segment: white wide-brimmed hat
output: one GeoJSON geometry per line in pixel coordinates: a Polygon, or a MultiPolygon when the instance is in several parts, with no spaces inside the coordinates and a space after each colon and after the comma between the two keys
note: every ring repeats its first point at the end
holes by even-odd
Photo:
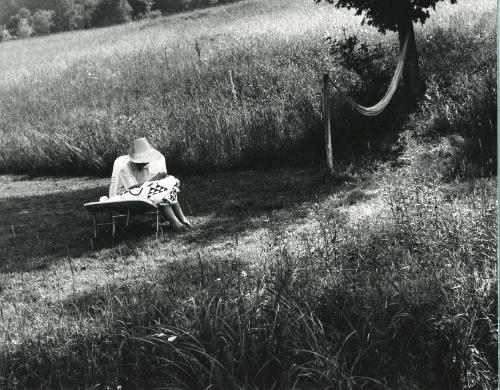
{"type": "Polygon", "coordinates": [[[146,138],[139,138],[134,141],[130,148],[129,153],[129,157],[132,162],[141,164],[148,163],[161,157],[163,155],[151,145],[146,138]]]}

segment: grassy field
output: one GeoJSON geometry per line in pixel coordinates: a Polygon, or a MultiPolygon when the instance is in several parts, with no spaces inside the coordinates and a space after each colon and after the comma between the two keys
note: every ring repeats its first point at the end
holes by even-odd
{"type": "Polygon", "coordinates": [[[90,224],[80,204],[106,192],[106,180],[87,178],[34,178],[2,176],[0,255],[2,259],[0,278],[0,388],[180,388],[186,389],[223,388],[401,388],[412,389],[493,388],[496,380],[496,226],[495,183],[486,179],[446,185],[428,181],[411,168],[395,170],[381,167],[378,173],[346,170],[334,179],[315,169],[285,170],[190,176],[183,180],[181,201],[196,228],[177,235],[166,229],[157,241],[151,228],[121,229],[114,246],[108,231],[90,248],[90,224]]]}
{"type": "MultiPolygon", "coordinates": [[[[321,147],[321,73],[330,69],[342,85],[373,103],[378,98],[366,93],[366,86],[329,56],[323,37],[339,38],[354,34],[370,45],[381,44],[385,56],[381,65],[390,75],[397,56],[397,40],[394,34],[381,35],[372,28],[360,25],[361,19],[349,12],[303,0],[251,1],[120,26],[3,43],[0,48],[0,171],[28,173],[89,172],[107,175],[114,158],[125,151],[130,140],[144,134],[166,155],[167,165],[176,171],[194,172],[241,167],[263,167],[272,164],[308,164],[319,159],[317,150],[321,147]]],[[[487,135],[494,117],[486,108],[496,105],[496,96],[488,85],[493,85],[496,56],[495,35],[495,2],[491,0],[464,1],[458,6],[441,4],[427,25],[416,28],[424,75],[431,84],[426,107],[434,112],[425,112],[411,127],[423,132],[454,120],[453,127],[464,127],[459,113],[475,108],[487,135]],[[450,69],[454,66],[456,75],[450,81],[450,69]],[[482,101],[478,91],[488,91],[482,101]]],[[[373,122],[360,121],[339,101],[335,113],[337,134],[344,138],[336,140],[337,154],[364,151],[373,134],[373,122]]],[[[395,112],[391,111],[374,127],[400,130],[406,120],[394,123],[395,112]]],[[[386,79],[377,80],[379,90],[386,88],[386,79]]]]}
{"type": "Polygon", "coordinates": [[[226,6],[109,28],[75,32],[0,44],[0,172],[0,241],[0,389],[315,389],[490,390],[498,385],[497,329],[496,74],[496,3],[491,0],[460,1],[458,5],[440,4],[427,25],[416,29],[426,93],[413,115],[402,114],[396,105],[376,121],[362,121],[334,96],[336,176],[328,176],[316,162],[322,160],[320,76],[326,68],[354,95],[368,103],[382,92],[396,60],[396,36],[379,34],[350,13],[304,0],[249,0],[226,6]],[[90,246],[90,222],[82,204],[107,193],[108,179],[84,174],[109,175],[112,159],[125,152],[130,139],[144,134],[166,155],[169,171],[182,179],[180,201],[195,229],[175,234],[165,224],[157,240],[150,225],[120,229],[114,244],[107,230],[90,246]],[[354,34],[369,47],[367,54],[355,48],[353,60],[364,54],[363,69],[349,68],[345,51],[332,52],[323,37],[343,39],[354,34]],[[362,81],[357,74],[371,66],[380,69],[381,79],[362,81]],[[386,158],[397,150],[403,160],[386,158]]]}

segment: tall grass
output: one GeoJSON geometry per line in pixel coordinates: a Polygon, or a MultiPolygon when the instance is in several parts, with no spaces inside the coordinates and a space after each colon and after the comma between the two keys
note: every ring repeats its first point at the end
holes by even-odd
{"type": "Polygon", "coordinates": [[[496,217],[495,188],[491,181],[473,181],[467,189],[438,185],[421,176],[419,171],[407,170],[385,181],[383,198],[387,205],[375,218],[349,223],[347,216],[326,202],[310,210],[310,229],[293,230],[277,226],[270,232],[259,261],[250,264],[243,256],[219,256],[206,252],[179,256],[177,261],[152,270],[146,268],[136,277],[96,288],[87,294],[72,295],[52,308],[45,316],[46,332],[32,332],[34,324],[19,322],[5,329],[6,341],[0,349],[0,384],[2,388],[110,388],[249,389],[333,388],[337,389],[386,388],[426,389],[492,389],[497,383],[496,217]]]}
{"type": "Polygon", "coordinates": [[[475,25],[467,34],[458,27],[467,15],[459,12],[448,26],[435,26],[429,29],[428,35],[420,44],[423,72],[427,82],[427,92],[421,104],[421,109],[406,124],[402,139],[406,147],[406,156],[422,169],[429,166],[431,171],[437,171],[442,178],[487,176],[496,174],[497,139],[496,56],[494,49],[496,42],[496,22],[486,15],[479,16],[475,25]],[[474,50],[481,44],[486,50],[474,50]]]}
{"type": "MultiPolygon", "coordinates": [[[[123,26],[3,43],[0,47],[0,131],[1,138],[0,170],[7,172],[90,172],[107,174],[116,155],[124,153],[131,139],[144,134],[167,156],[167,165],[176,170],[191,171],[264,166],[274,163],[308,163],[321,157],[321,120],[320,75],[326,69],[332,69],[341,80],[349,77],[346,70],[332,63],[322,39],[326,33],[339,38],[345,34],[356,34],[363,42],[381,43],[387,58],[396,57],[394,34],[383,36],[370,27],[360,27],[360,19],[345,11],[303,0],[266,2],[251,0],[236,4],[123,26]]],[[[471,36],[483,28],[492,36],[495,4],[490,0],[440,7],[428,24],[418,32],[419,41],[427,40],[436,28],[462,29],[462,36],[471,36]]],[[[365,145],[367,129],[396,127],[389,116],[379,123],[361,122],[351,114],[346,106],[340,104],[336,116],[336,131],[354,139],[351,144],[365,145]]],[[[485,69],[493,69],[490,62],[466,72],[471,88],[480,89],[485,69]]],[[[493,40],[472,40],[484,58],[494,49],[493,40]]],[[[431,61],[435,54],[428,48],[423,51],[423,60],[430,64],[428,75],[431,79],[440,66],[431,61]]],[[[439,98],[433,95],[429,104],[440,106],[439,98]]],[[[442,41],[447,45],[452,35],[441,34],[442,41]]],[[[493,94],[489,89],[485,98],[489,105],[493,94]]],[[[462,110],[469,103],[460,101],[456,105],[462,110]]],[[[477,112],[483,123],[489,123],[482,112],[477,112]]],[[[452,91],[447,91],[447,99],[453,99],[452,91]]],[[[472,101],[475,108],[484,101],[472,101]]],[[[455,46],[461,56],[460,46],[455,46]]]]}

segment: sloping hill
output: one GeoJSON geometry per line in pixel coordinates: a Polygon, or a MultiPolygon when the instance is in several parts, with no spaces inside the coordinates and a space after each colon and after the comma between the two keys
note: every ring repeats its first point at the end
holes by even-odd
{"type": "MultiPolygon", "coordinates": [[[[394,34],[383,36],[370,27],[360,25],[360,19],[349,12],[303,0],[280,0],[268,1],[248,0],[236,4],[109,28],[75,32],[0,44],[0,170],[28,172],[93,172],[107,174],[115,155],[123,152],[131,139],[137,135],[147,135],[167,157],[167,164],[177,170],[196,171],[286,163],[309,163],[316,160],[321,147],[320,74],[330,68],[344,85],[360,96],[366,96],[363,84],[327,54],[329,49],[322,40],[326,33],[333,38],[355,34],[370,45],[381,43],[385,60],[380,64],[388,73],[392,71],[397,50],[394,34]]],[[[435,45],[428,39],[438,33],[444,47],[450,47],[450,63],[445,56],[440,63],[453,65],[456,61],[451,53],[461,49],[451,34],[441,34],[444,28],[472,38],[479,28],[490,34],[468,44],[476,46],[475,64],[462,76],[470,80],[479,69],[493,68],[488,53],[494,53],[495,2],[490,0],[462,2],[458,7],[443,3],[428,24],[417,32],[420,46],[435,45]]],[[[347,108],[339,104],[336,113],[336,134],[346,134],[336,153],[364,148],[369,139],[374,123],[356,120],[347,108]]],[[[393,123],[397,112],[391,112],[385,120],[376,124],[379,129],[399,131],[404,123],[393,123]]],[[[435,70],[436,62],[426,72],[437,80],[444,79],[435,70]]],[[[422,62],[431,63],[434,53],[430,57],[422,56],[422,62]]],[[[386,80],[379,80],[380,88],[385,88],[386,80]]],[[[439,94],[449,94],[440,87],[439,94]]],[[[432,96],[434,105],[439,98],[432,96]]],[[[449,73],[445,67],[440,72],[449,73]]]]}
{"type": "MultiPolygon", "coordinates": [[[[348,150],[351,158],[336,161],[336,176],[327,176],[321,166],[181,174],[181,170],[201,171],[278,163],[308,163],[322,158],[319,82],[320,71],[329,67],[359,99],[367,89],[352,70],[342,68],[329,56],[321,38],[327,29],[342,40],[342,27],[366,40],[371,54],[375,43],[382,42],[383,69],[392,70],[393,36],[381,36],[347,13],[312,5],[309,1],[249,1],[229,6],[111,28],[0,44],[0,98],[0,169],[4,171],[69,172],[71,176],[0,175],[0,389],[52,388],[119,389],[382,389],[489,389],[497,387],[497,212],[496,179],[490,165],[477,158],[492,159],[497,149],[483,141],[496,137],[495,1],[480,0],[440,6],[427,26],[417,29],[423,72],[429,88],[416,113],[398,123],[399,144],[408,164],[401,166],[348,150]],[[126,150],[130,138],[146,134],[166,154],[170,171],[182,179],[180,199],[195,229],[174,235],[165,224],[159,240],[148,227],[121,229],[115,242],[104,236],[91,247],[87,216],[81,205],[106,193],[108,180],[76,175],[87,170],[108,175],[111,160],[126,150]]],[[[342,135],[352,143],[367,144],[363,131],[386,132],[397,110],[378,122],[361,122],[336,99],[336,156],[343,152],[342,135]]]]}

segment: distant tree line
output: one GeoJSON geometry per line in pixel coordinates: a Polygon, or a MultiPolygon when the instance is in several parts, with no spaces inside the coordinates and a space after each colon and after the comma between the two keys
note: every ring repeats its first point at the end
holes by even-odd
{"type": "Polygon", "coordinates": [[[32,36],[43,35],[58,32],[107,26],[145,18],[154,18],[162,15],[179,12],[186,10],[233,2],[238,0],[2,0],[0,4],[0,41],[16,38],[24,38],[32,36]]]}

